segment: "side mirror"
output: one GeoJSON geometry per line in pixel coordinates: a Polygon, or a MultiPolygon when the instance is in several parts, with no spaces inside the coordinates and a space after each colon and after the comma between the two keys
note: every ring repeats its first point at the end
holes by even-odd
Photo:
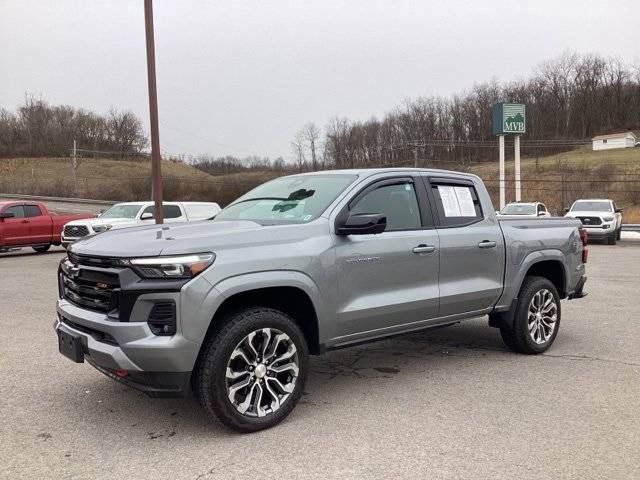
{"type": "Polygon", "coordinates": [[[616,208],[615,211],[615,213],[623,213],[623,209],[619,208],[616,208]]]}
{"type": "Polygon", "coordinates": [[[152,219],[154,218],[153,214],[149,212],[146,212],[142,214],[140,218],[142,220],[147,220],[152,219]]]}
{"type": "Polygon", "coordinates": [[[15,217],[15,214],[10,212],[2,212],[4,213],[0,213],[0,219],[11,218],[15,217]]]}
{"type": "Polygon", "coordinates": [[[386,217],[382,214],[374,214],[365,213],[359,214],[349,215],[343,222],[339,222],[336,229],[336,233],[339,235],[351,235],[378,234],[384,232],[387,224],[386,217]]]}
{"type": "Polygon", "coordinates": [[[565,207],[564,210],[565,213],[567,213],[571,210],[570,209],[569,207],[565,207]]]}

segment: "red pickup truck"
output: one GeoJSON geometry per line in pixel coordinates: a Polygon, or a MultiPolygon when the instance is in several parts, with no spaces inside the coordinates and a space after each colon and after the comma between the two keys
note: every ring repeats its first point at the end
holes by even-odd
{"type": "Polygon", "coordinates": [[[61,245],[61,232],[65,223],[76,219],[92,218],[92,214],[64,215],[51,214],[42,202],[10,201],[0,202],[0,253],[12,249],[27,247],[31,247],[37,252],[46,252],[52,245],[61,245]]]}

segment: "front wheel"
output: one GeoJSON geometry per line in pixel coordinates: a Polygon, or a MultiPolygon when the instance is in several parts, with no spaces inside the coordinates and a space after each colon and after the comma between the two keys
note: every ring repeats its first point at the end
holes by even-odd
{"type": "Polygon", "coordinates": [[[46,244],[48,245],[44,245],[36,246],[32,247],[35,252],[41,253],[45,252],[49,250],[51,246],[50,244],[46,244]]]}
{"type": "Polygon", "coordinates": [[[303,392],[307,374],[308,350],[304,336],[295,322],[285,313],[270,308],[252,307],[240,311],[228,317],[203,347],[203,353],[196,374],[196,393],[205,410],[225,426],[241,432],[251,432],[271,427],[282,421],[295,407],[303,392]]]}
{"type": "Polygon", "coordinates": [[[554,285],[548,278],[531,276],[525,278],[519,294],[515,313],[512,324],[504,323],[500,328],[501,336],[508,347],[516,352],[530,354],[538,354],[547,350],[553,343],[559,330],[561,315],[560,298],[554,285]]]}
{"type": "Polygon", "coordinates": [[[607,244],[610,245],[616,245],[617,238],[617,234],[618,233],[614,232],[608,236],[607,239],[607,244]]]}

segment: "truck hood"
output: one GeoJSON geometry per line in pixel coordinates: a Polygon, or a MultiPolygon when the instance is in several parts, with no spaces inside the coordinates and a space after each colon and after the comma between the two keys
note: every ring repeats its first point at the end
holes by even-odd
{"type": "Polygon", "coordinates": [[[570,217],[574,218],[578,216],[601,217],[613,217],[616,215],[612,212],[594,211],[570,211],[565,214],[566,217],[570,217]]]}
{"type": "Polygon", "coordinates": [[[134,225],[139,224],[135,219],[125,218],[106,218],[95,217],[82,220],[75,220],[67,223],[69,225],[80,226],[103,225],[111,225],[115,228],[122,227],[129,225],[134,225]]]}
{"type": "Polygon", "coordinates": [[[148,225],[109,231],[80,240],[72,244],[70,248],[74,253],[89,255],[115,257],[137,257],[163,255],[178,255],[190,253],[211,252],[228,248],[236,248],[261,244],[267,252],[269,244],[280,243],[301,240],[309,237],[311,228],[318,228],[318,225],[307,224],[303,225],[297,224],[266,226],[250,221],[210,221],[176,223],[161,225],[148,225]]]}

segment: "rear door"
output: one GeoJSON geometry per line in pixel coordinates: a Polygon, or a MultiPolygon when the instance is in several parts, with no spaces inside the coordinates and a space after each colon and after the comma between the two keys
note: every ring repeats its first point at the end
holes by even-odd
{"type": "MultiPolygon", "coordinates": [[[[177,222],[186,221],[186,217],[180,205],[173,203],[164,203],[163,206],[164,219],[165,223],[172,223],[177,222]]],[[[155,215],[155,205],[149,205],[142,211],[140,215],[147,213],[151,213],[154,217],[143,221],[143,223],[154,223],[155,215]]]]}
{"type": "Polygon", "coordinates": [[[30,243],[29,232],[29,220],[25,216],[24,207],[21,205],[13,205],[5,209],[4,212],[9,213],[13,213],[14,217],[2,219],[3,241],[4,245],[9,246],[15,246],[28,244],[30,243]]]}
{"type": "Polygon", "coordinates": [[[372,180],[352,197],[340,213],[381,213],[387,217],[387,228],[382,234],[338,236],[336,248],[338,285],[337,302],[338,336],[351,336],[355,340],[361,337],[375,336],[403,325],[436,317],[438,313],[438,249],[439,245],[438,234],[433,225],[425,190],[419,177],[405,176],[372,180]]]}
{"type": "Polygon", "coordinates": [[[481,312],[491,307],[498,299],[502,291],[505,255],[504,242],[500,227],[494,214],[489,211],[483,211],[482,202],[479,195],[482,191],[486,196],[486,205],[491,203],[483,187],[477,186],[470,180],[440,176],[424,177],[432,204],[435,208],[435,220],[440,242],[440,268],[439,281],[441,317],[473,312],[481,312]]]}
{"type": "Polygon", "coordinates": [[[32,243],[48,243],[51,241],[52,231],[52,221],[50,215],[44,215],[39,206],[35,204],[30,205],[24,205],[25,216],[29,221],[29,235],[32,243]]]}

